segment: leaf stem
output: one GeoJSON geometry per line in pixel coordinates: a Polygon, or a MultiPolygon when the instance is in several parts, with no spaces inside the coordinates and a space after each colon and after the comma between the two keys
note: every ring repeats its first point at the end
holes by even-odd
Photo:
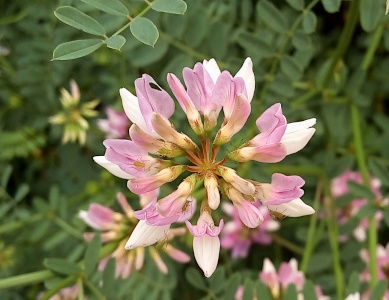
{"type": "Polygon", "coordinates": [[[85,283],[92,293],[100,300],[107,300],[107,299],[93,283],[86,279],[85,282],[85,283]]]}
{"type": "Polygon", "coordinates": [[[0,290],[9,288],[17,286],[33,284],[38,283],[50,278],[54,277],[54,273],[48,270],[42,270],[44,271],[40,271],[19,275],[3,279],[0,280],[0,290]]]}
{"type": "Polygon", "coordinates": [[[304,250],[303,257],[301,265],[301,271],[305,272],[307,268],[311,254],[312,254],[315,244],[316,231],[317,217],[317,212],[319,208],[320,203],[320,199],[323,191],[323,184],[322,180],[318,182],[318,185],[316,189],[315,197],[313,207],[315,209],[316,213],[312,214],[310,218],[310,223],[309,225],[307,241],[304,250]]]}
{"type": "Polygon", "coordinates": [[[288,249],[297,254],[303,254],[304,250],[300,247],[287,240],[280,236],[274,233],[269,233],[269,234],[275,242],[284,247],[288,249]]]}
{"type": "Polygon", "coordinates": [[[54,220],[55,223],[61,228],[68,233],[72,235],[78,239],[82,240],[83,242],[85,241],[82,233],[70,225],[65,221],[62,219],[58,217],[55,217],[54,220]]]}

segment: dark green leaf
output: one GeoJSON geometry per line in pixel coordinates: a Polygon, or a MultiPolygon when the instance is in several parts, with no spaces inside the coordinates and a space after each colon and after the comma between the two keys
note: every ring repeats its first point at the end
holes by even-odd
{"type": "Polygon", "coordinates": [[[4,190],[5,189],[7,185],[13,169],[11,165],[7,165],[2,171],[1,182],[1,186],[4,190]]]}
{"type": "Polygon", "coordinates": [[[295,284],[289,284],[286,289],[283,299],[286,300],[297,300],[298,298],[296,286],[295,284]]]}
{"type": "Polygon", "coordinates": [[[266,0],[261,0],[263,1],[258,2],[256,9],[259,19],[261,20],[268,26],[275,31],[278,32],[282,33],[287,31],[287,26],[285,22],[285,19],[281,12],[270,2],[266,0]]]}
{"type": "Polygon", "coordinates": [[[55,16],[64,23],[88,33],[101,36],[105,36],[105,30],[103,26],[94,19],[84,13],[73,7],[67,6],[57,8],[54,12],[55,16]]]}
{"type": "Polygon", "coordinates": [[[153,47],[158,39],[159,35],[158,29],[157,28],[154,24],[153,22],[146,18],[142,17],[138,17],[134,19],[133,19],[130,24],[130,28],[131,32],[134,36],[136,38],[143,43],[149,45],[153,47]]]}
{"type": "Polygon", "coordinates": [[[18,187],[18,188],[15,194],[14,198],[17,202],[21,200],[27,195],[30,190],[29,186],[27,184],[23,183],[18,187]]]}
{"type": "Polygon", "coordinates": [[[258,299],[265,300],[270,300],[274,299],[272,297],[269,289],[263,282],[259,281],[257,282],[256,283],[256,295],[260,295],[260,298],[258,299]]]}
{"type": "Polygon", "coordinates": [[[203,290],[207,290],[207,287],[204,278],[199,272],[197,269],[193,268],[188,268],[185,274],[188,281],[191,284],[198,289],[203,290]]]}
{"type": "Polygon", "coordinates": [[[367,204],[360,208],[360,209],[357,214],[356,217],[360,219],[369,218],[373,217],[377,211],[377,207],[371,204],[367,204]]]}
{"type": "Polygon", "coordinates": [[[282,72],[287,76],[294,81],[297,81],[302,75],[302,71],[299,66],[297,62],[290,56],[288,55],[284,55],[281,60],[280,65],[282,72]]]}
{"type": "Polygon", "coordinates": [[[176,14],[183,14],[185,13],[187,8],[187,4],[182,0],[156,0],[152,2],[151,7],[152,9],[156,11],[169,13],[176,14]]]}
{"type": "Polygon", "coordinates": [[[218,267],[211,277],[208,279],[210,287],[211,287],[212,291],[216,294],[223,290],[225,285],[225,271],[224,267],[220,266],[221,267],[218,267]]]}
{"type": "Polygon", "coordinates": [[[303,50],[312,49],[312,42],[310,36],[306,34],[301,30],[299,30],[295,32],[293,36],[292,41],[293,46],[300,50],[303,50]]]}
{"type": "Polygon", "coordinates": [[[374,1],[368,0],[361,0],[360,2],[360,6],[361,26],[365,31],[369,32],[375,29],[378,24],[380,21],[381,17],[380,17],[383,12],[384,6],[383,8],[382,2],[378,0],[374,1]]]}
{"type": "Polygon", "coordinates": [[[225,300],[233,300],[235,299],[235,295],[239,286],[241,281],[241,277],[239,273],[235,273],[226,281],[225,286],[225,297],[224,295],[225,300]]]}
{"type": "Polygon", "coordinates": [[[85,270],[86,275],[88,276],[92,275],[95,270],[99,260],[99,253],[102,243],[100,234],[95,233],[94,237],[88,246],[84,256],[85,270]]]}
{"type": "Polygon", "coordinates": [[[237,37],[237,41],[239,45],[245,49],[248,53],[252,53],[262,58],[269,58],[273,56],[274,54],[274,49],[259,38],[255,35],[250,33],[245,32],[241,32],[237,37]]]}
{"type": "Polygon", "coordinates": [[[302,26],[303,24],[303,29],[305,33],[309,34],[313,33],[316,29],[317,23],[317,17],[314,13],[310,11],[304,16],[302,26]]]}
{"type": "Polygon", "coordinates": [[[341,0],[322,0],[322,3],[325,10],[329,13],[334,13],[340,10],[341,0]]]}
{"type": "Polygon", "coordinates": [[[381,280],[375,285],[374,289],[373,289],[369,300],[379,300],[384,296],[386,289],[387,285],[387,281],[385,280],[381,280]]]}
{"type": "Polygon", "coordinates": [[[346,183],[349,189],[350,193],[357,197],[364,198],[371,200],[375,199],[375,194],[371,191],[372,190],[364,185],[359,184],[355,182],[350,181],[346,183]]]}
{"type": "Polygon", "coordinates": [[[346,194],[336,199],[336,206],[339,207],[344,207],[351,203],[355,198],[356,197],[351,194],[346,194]]]}
{"type": "Polygon", "coordinates": [[[354,271],[351,275],[348,281],[347,290],[347,295],[353,294],[359,292],[360,286],[360,276],[358,272],[354,271]]]}
{"type": "Polygon", "coordinates": [[[108,261],[108,262],[104,269],[102,279],[103,286],[103,290],[105,294],[110,295],[115,294],[114,291],[113,287],[115,280],[116,261],[115,258],[111,257],[108,261]]]}
{"type": "Polygon", "coordinates": [[[306,280],[303,287],[303,291],[304,299],[317,300],[317,296],[316,293],[315,286],[310,280],[306,280]]]}
{"type": "Polygon", "coordinates": [[[316,273],[321,272],[327,269],[331,266],[332,260],[332,258],[330,254],[326,253],[322,252],[324,253],[316,253],[312,255],[308,265],[307,272],[308,273],[316,273]]]}
{"type": "Polygon", "coordinates": [[[69,60],[79,58],[87,55],[95,51],[103,45],[103,41],[98,39],[90,39],[86,40],[78,40],[65,43],[61,44],[54,50],[53,55],[53,60],[69,60]]]}
{"type": "Polygon", "coordinates": [[[105,44],[107,44],[107,47],[112,49],[119,50],[120,50],[123,45],[125,44],[126,40],[123,36],[119,35],[115,35],[117,36],[113,36],[105,40],[104,41],[105,44]]]}
{"type": "Polygon", "coordinates": [[[78,274],[81,272],[81,268],[76,264],[74,263],[61,258],[48,258],[44,260],[44,266],[53,271],[62,274],[69,275],[78,274]]]}
{"type": "Polygon", "coordinates": [[[247,278],[244,283],[244,288],[242,300],[252,300],[254,297],[254,286],[253,281],[247,278]]]}
{"type": "Polygon", "coordinates": [[[301,11],[304,7],[304,0],[287,0],[288,4],[295,9],[299,11],[301,11]]]}
{"type": "Polygon", "coordinates": [[[123,16],[127,17],[129,14],[127,7],[122,4],[119,0],[108,0],[110,1],[104,0],[80,0],[96,8],[109,14],[115,15],[118,16],[123,16]]]}

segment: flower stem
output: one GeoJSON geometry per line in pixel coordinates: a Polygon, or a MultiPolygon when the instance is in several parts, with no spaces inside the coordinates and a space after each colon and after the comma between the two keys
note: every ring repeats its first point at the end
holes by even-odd
{"type": "Polygon", "coordinates": [[[83,283],[81,278],[78,278],[77,281],[78,290],[79,290],[78,300],[84,300],[84,294],[83,283]]]}
{"type": "Polygon", "coordinates": [[[50,278],[54,277],[54,273],[48,270],[42,270],[44,271],[40,271],[19,275],[3,279],[0,280],[0,290],[9,288],[17,286],[28,285],[38,283],[50,278]]]}
{"type": "Polygon", "coordinates": [[[90,290],[97,298],[97,299],[102,300],[107,300],[106,298],[93,283],[86,279],[85,282],[85,283],[90,290]]]}
{"type": "Polygon", "coordinates": [[[294,244],[280,236],[274,233],[269,233],[269,234],[275,242],[284,247],[288,249],[297,254],[303,254],[304,250],[300,247],[294,244]]]}
{"type": "MultiPolygon", "coordinates": [[[[356,150],[356,156],[358,164],[358,167],[361,173],[364,183],[366,187],[371,188],[369,175],[366,162],[360,126],[360,120],[359,113],[358,109],[355,104],[351,104],[351,114],[352,122],[354,137],[354,142],[356,150]]],[[[377,233],[375,221],[375,217],[373,215],[369,220],[368,236],[369,234],[368,243],[369,253],[370,259],[369,259],[371,279],[370,280],[370,285],[372,289],[378,281],[377,258],[376,250],[377,240],[377,233]]]]}
{"type": "Polygon", "coordinates": [[[60,218],[59,217],[55,217],[54,220],[55,223],[61,228],[68,233],[81,240],[84,242],[85,241],[82,233],[76,229],[71,226],[66,222],[60,218]]]}
{"type": "Polygon", "coordinates": [[[320,199],[322,194],[323,188],[323,182],[319,180],[315,195],[314,203],[313,208],[315,209],[316,213],[312,214],[310,218],[310,223],[309,225],[307,241],[304,250],[303,257],[301,265],[301,271],[305,272],[307,268],[309,260],[314,248],[316,233],[317,216],[317,212],[319,208],[320,199]]]}
{"type": "Polygon", "coordinates": [[[333,266],[335,274],[337,291],[337,296],[338,300],[343,300],[344,284],[344,277],[340,260],[339,246],[338,235],[339,237],[337,222],[333,206],[333,199],[331,194],[329,180],[325,175],[323,178],[324,182],[324,195],[325,193],[324,203],[328,230],[329,238],[333,259],[333,266]]]}
{"type": "Polygon", "coordinates": [[[73,276],[69,276],[64,279],[60,281],[56,284],[42,296],[39,300],[48,300],[60,290],[63,288],[67,287],[72,284],[77,280],[78,276],[79,275],[71,275],[73,276]]]}

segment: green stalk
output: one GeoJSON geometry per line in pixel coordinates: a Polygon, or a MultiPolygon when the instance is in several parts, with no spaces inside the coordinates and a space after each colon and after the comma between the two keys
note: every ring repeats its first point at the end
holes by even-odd
{"type": "Polygon", "coordinates": [[[324,201],[326,217],[327,224],[330,243],[333,259],[333,266],[335,274],[337,291],[337,296],[338,300],[343,300],[344,286],[344,277],[340,260],[339,245],[338,236],[339,238],[337,221],[335,215],[335,211],[333,205],[334,202],[331,193],[330,188],[330,184],[328,178],[324,177],[324,187],[325,201],[324,201]]]}
{"type": "Polygon", "coordinates": [[[78,300],[84,300],[84,292],[83,283],[81,278],[78,278],[77,281],[78,290],[79,290],[78,300]]]}
{"type": "MultiPolygon", "coordinates": [[[[371,189],[369,175],[366,163],[365,155],[363,147],[363,143],[362,138],[360,127],[360,120],[358,108],[353,103],[351,106],[351,112],[352,124],[354,136],[354,142],[356,150],[356,156],[358,164],[358,167],[361,173],[365,186],[371,189]]],[[[375,219],[373,215],[369,220],[368,237],[368,246],[370,259],[369,260],[370,272],[371,276],[370,283],[371,289],[375,286],[378,280],[377,259],[376,247],[377,243],[377,232],[375,224],[375,219]]]]}
{"type": "Polygon", "coordinates": [[[73,275],[68,277],[67,277],[56,284],[42,296],[39,300],[48,300],[60,290],[63,288],[67,287],[74,283],[77,280],[78,276],[79,275],[73,275]]]}
{"type": "MultiPolygon", "coordinates": [[[[301,271],[304,272],[306,271],[309,261],[310,258],[314,248],[315,243],[316,231],[317,217],[317,213],[316,213],[312,214],[310,218],[310,223],[309,225],[307,241],[304,250],[303,257],[301,265],[301,271]]],[[[321,194],[322,196],[323,185],[322,181],[319,181],[316,191],[315,196],[313,207],[315,210],[317,212],[319,208],[321,194]]]]}
{"type": "Polygon", "coordinates": [[[67,222],[60,218],[56,216],[54,219],[54,222],[61,228],[68,233],[72,235],[78,239],[82,240],[83,242],[85,241],[82,233],[67,223],[67,222]]]}
{"type": "Polygon", "coordinates": [[[274,233],[268,233],[276,243],[285,248],[288,249],[297,254],[302,255],[304,250],[300,247],[294,244],[288,240],[274,233]]]}
{"type": "Polygon", "coordinates": [[[48,270],[42,270],[44,271],[40,271],[19,275],[3,279],[0,280],[0,290],[14,287],[16,286],[29,285],[41,282],[50,278],[54,277],[54,273],[48,270]]]}
{"type": "Polygon", "coordinates": [[[96,288],[94,284],[88,280],[86,278],[85,283],[92,293],[100,300],[107,300],[105,296],[100,292],[98,288],[96,288]]]}

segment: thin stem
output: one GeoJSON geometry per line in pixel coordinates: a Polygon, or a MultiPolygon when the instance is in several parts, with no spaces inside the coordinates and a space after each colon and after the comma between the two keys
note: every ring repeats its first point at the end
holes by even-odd
{"type": "Polygon", "coordinates": [[[187,156],[189,160],[193,163],[197,165],[201,165],[202,163],[202,161],[191,151],[187,150],[186,153],[187,151],[187,156]]]}
{"type": "Polygon", "coordinates": [[[288,32],[284,41],[278,50],[275,57],[272,62],[270,70],[265,77],[265,81],[262,89],[259,96],[259,100],[258,102],[260,106],[263,101],[271,82],[273,81],[276,70],[284,52],[285,52],[288,45],[292,38],[295,31],[298,27],[302,21],[304,17],[320,0],[313,0],[303,11],[294,22],[288,32]]]}
{"type": "Polygon", "coordinates": [[[269,233],[269,234],[275,242],[284,247],[300,255],[302,255],[304,251],[302,248],[294,244],[288,240],[274,233],[269,233]]]}
{"type": "Polygon", "coordinates": [[[86,279],[85,282],[85,283],[92,293],[100,300],[107,300],[106,298],[93,283],[86,279]]]}
{"type": "Polygon", "coordinates": [[[333,59],[325,77],[322,83],[321,82],[322,87],[326,87],[329,83],[332,77],[334,68],[337,64],[339,59],[343,56],[347,49],[352,39],[358,19],[359,9],[359,0],[353,0],[350,5],[349,12],[345,26],[343,30],[339,39],[339,43],[337,47],[333,56],[333,59]]]}
{"type": "Polygon", "coordinates": [[[132,18],[128,16],[129,20],[130,19],[128,23],[115,32],[112,36],[116,36],[117,35],[123,31],[130,26],[131,23],[135,18],[143,16],[146,13],[151,9],[151,3],[149,4],[148,2],[148,6],[137,15],[136,17],[132,18]]]}
{"type": "Polygon", "coordinates": [[[361,68],[364,70],[368,69],[371,63],[375,53],[378,47],[382,37],[384,31],[385,23],[381,22],[377,27],[370,42],[368,49],[366,53],[362,62],[361,68]]]}
{"type": "MultiPolygon", "coordinates": [[[[317,214],[318,213],[313,213],[310,218],[310,222],[308,231],[308,235],[301,265],[301,271],[304,272],[306,271],[309,261],[309,260],[314,248],[314,243],[316,234],[317,214]]],[[[320,200],[323,190],[323,185],[322,181],[319,181],[316,191],[315,196],[313,208],[314,208],[316,212],[318,211],[320,200]]]]}
{"type": "Polygon", "coordinates": [[[336,283],[337,291],[337,296],[338,300],[343,300],[344,284],[344,277],[342,267],[340,261],[339,245],[338,236],[339,236],[338,231],[337,221],[335,217],[335,214],[333,206],[333,200],[330,189],[330,185],[327,177],[325,176],[323,177],[324,183],[324,190],[325,196],[324,201],[326,217],[327,224],[330,244],[332,253],[333,262],[333,266],[335,274],[336,283]]]}
{"type": "MultiPolygon", "coordinates": [[[[355,104],[351,104],[351,114],[352,122],[354,137],[354,141],[356,152],[356,156],[359,170],[361,173],[365,186],[371,189],[368,169],[366,163],[365,153],[364,153],[362,137],[360,126],[360,120],[358,108],[355,104]]],[[[371,289],[375,286],[378,280],[377,259],[376,247],[377,243],[377,233],[375,221],[375,217],[373,215],[369,220],[369,225],[368,232],[369,236],[368,241],[369,254],[370,258],[369,260],[370,272],[371,276],[370,283],[371,289]]],[[[374,205],[374,198],[373,203],[374,205]]]]}
{"type": "Polygon", "coordinates": [[[74,275],[67,277],[56,284],[41,297],[40,300],[48,300],[60,290],[63,288],[67,287],[76,281],[78,277],[78,275],[74,275]]]}
{"type": "Polygon", "coordinates": [[[77,284],[79,293],[78,296],[78,300],[84,300],[84,294],[83,283],[81,278],[78,278],[77,280],[77,284]]]}
{"type": "Polygon", "coordinates": [[[54,273],[48,270],[42,270],[44,271],[40,271],[19,275],[3,279],[0,280],[0,290],[14,287],[16,286],[29,285],[33,284],[38,283],[51,278],[54,277],[54,273]]]}

